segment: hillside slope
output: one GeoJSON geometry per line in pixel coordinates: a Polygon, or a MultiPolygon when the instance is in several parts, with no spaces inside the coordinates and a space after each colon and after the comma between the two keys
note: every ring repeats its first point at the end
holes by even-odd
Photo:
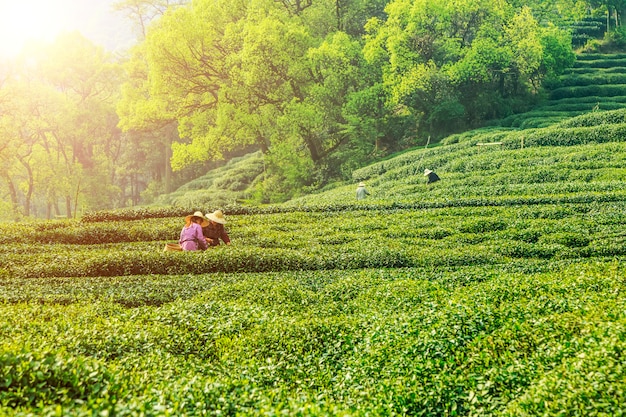
{"type": "Polygon", "coordinates": [[[223,166],[209,171],[204,175],[189,182],[180,187],[172,193],[161,195],[151,206],[157,206],[208,207],[219,207],[240,202],[248,197],[258,179],[264,172],[263,158],[260,152],[254,152],[231,160],[223,166]]]}
{"type": "Polygon", "coordinates": [[[175,214],[166,210],[121,211],[114,217],[97,213],[79,222],[63,221],[0,227],[0,327],[5,335],[0,350],[5,385],[0,392],[0,416],[73,415],[113,414],[163,416],[229,415],[376,416],[618,416],[626,414],[626,298],[626,196],[623,163],[626,135],[593,135],[595,131],[623,129],[626,109],[580,116],[550,128],[525,133],[531,146],[520,147],[519,132],[504,129],[468,133],[449,138],[444,146],[411,152],[354,172],[357,177],[368,179],[372,197],[357,203],[352,185],[283,205],[227,209],[227,227],[233,243],[198,252],[163,252],[164,242],[177,240],[189,207],[175,214]],[[426,187],[422,173],[424,165],[436,169],[443,180],[426,187]],[[504,147],[477,147],[477,140],[501,138],[504,147]]]}
{"type": "MultiPolygon", "coordinates": [[[[516,195],[531,193],[535,195],[550,191],[550,183],[560,180],[578,184],[581,190],[599,190],[618,186],[604,183],[603,178],[621,182],[620,159],[621,145],[611,145],[606,142],[621,142],[624,131],[624,112],[618,110],[626,109],[626,54],[585,54],[579,55],[572,70],[546,85],[545,99],[535,108],[525,113],[513,115],[502,120],[494,126],[450,136],[442,141],[445,148],[417,149],[355,171],[352,176],[355,183],[326,192],[302,197],[286,203],[289,207],[314,204],[319,202],[343,204],[352,200],[356,182],[366,180],[373,193],[372,199],[391,199],[395,201],[406,201],[488,196],[494,193],[516,195]],[[445,181],[428,188],[429,194],[423,195],[425,179],[421,175],[426,167],[443,175],[445,181]],[[607,155],[610,160],[594,166],[584,165],[589,152],[607,155]],[[477,142],[503,142],[502,147],[476,147],[477,142]],[[501,160],[515,154],[516,166],[509,166],[501,160]],[[532,189],[520,189],[520,183],[535,183],[532,189]],[[501,166],[507,173],[496,173],[501,166]],[[553,147],[568,147],[557,151],[553,147]]],[[[173,193],[160,196],[154,205],[161,206],[171,205],[189,207],[224,207],[244,203],[252,196],[264,168],[261,154],[257,152],[236,159],[181,187],[173,193]]]]}
{"type": "Polygon", "coordinates": [[[292,206],[317,204],[322,201],[327,204],[343,204],[353,200],[357,181],[366,181],[372,195],[369,201],[383,200],[406,204],[422,201],[438,202],[503,196],[507,198],[549,195],[556,193],[578,193],[616,191],[623,189],[626,170],[623,169],[626,131],[626,55],[587,54],[579,56],[575,66],[567,73],[547,85],[546,99],[532,111],[507,117],[497,125],[453,135],[444,139],[439,147],[417,149],[352,172],[354,183],[327,192],[301,197],[286,204],[292,206]],[[426,187],[423,172],[427,168],[436,171],[444,181],[426,187]],[[480,146],[476,144],[496,142],[502,145],[480,146]]]}
{"type": "MultiPolygon", "coordinates": [[[[362,168],[353,172],[354,182],[366,181],[371,193],[369,203],[375,204],[377,200],[404,203],[424,202],[441,203],[454,201],[459,204],[468,199],[486,199],[494,201],[521,197],[532,198],[557,194],[577,195],[602,192],[621,193],[626,182],[626,109],[577,116],[550,127],[518,130],[495,128],[475,131],[448,137],[442,146],[431,149],[420,149],[405,153],[398,157],[362,168]],[[433,170],[441,177],[441,181],[427,186],[423,171],[427,168],[433,170]],[[502,145],[477,147],[477,143],[498,142],[502,145]]],[[[323,193],[302,197],[285,204],[289,205],[341,204],[354,200],[356,184],[351,184],[323,193]]]]}
{"type": "Polygon", "coordinates": [[[579,54],[573,67],[561,76],[544,84],[547,98],[531,111],[510,116],[501,121],[502,126],[525,128],[545,127],[569,118],[593,111],[614,110],[626,107],[626,54],[579,54]]]}
{"type": "Polygon", "coordinates": [[[4,386],[0,393],[0,415],[107,415],[194,416],[198,415],[407,416],[617,416],[626,414],[626,298],[626,200],[624,162],[626,109],[577,116],[552,127],[520,130],[498,127],[453,136],[436,148],[415,150],[355,172],[355,180],[366,179],[372,195],[365,201],[354,200],[354,184],[278,206],[226,208],[231,244],[197,252],[163,252],[164,242],[177,240],[190,207],[145,209],[94,214],[79,221],[0,226],[0,327],[5,335],[0,346],[4,386]],[[428,186],[424,184],[423,167],[435,168],[443,180],[428,186]],[[502,140],[502,146],[478,147],[476,142],[502,140]]]}

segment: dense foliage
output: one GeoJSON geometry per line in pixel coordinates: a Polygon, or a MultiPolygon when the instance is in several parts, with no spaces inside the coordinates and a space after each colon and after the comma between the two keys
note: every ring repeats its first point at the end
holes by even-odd
{"type": "MultiPolygon", "coordinates": [[[[452,136],[444,145],[406,153],[355,172],[372,193],[366,200],[355,201],[354,187],[341,187],[280,205],[260,207],[225,206],[232,244],[197,253],[163,252],[164,243],[176,240],[185,214],[200,208],[161,207],[91,213],[80,221],[63,220],[0,225],[0,414],[10,416],[49,415],[84,416],[97,414],[140,416],[253,415],[360,416],[421,415],[425,416],[622,415],[626,413],[624,354],[626,335],[625,275],[626,245],[625,143],[621,140],[576,144],[568,142],[481,148],[475,144],[496,132],[506,135],[508,129],[496,128],[452,136]],[[435,169],[443,180],[427,186],[422,171],[425,166],[435,169]]],[[[622,122],[624,111],[588,114],[562,122],[562,129],[610,126],[622,122]]]]}
{"type": "MultiPolygon", "coordinates": [[[[257,0],[137,1],[121,0],[115,5],[134,19],[143,38],[125,57],[112,56],[79,35],[68,33],[51,44],[25,51],[13,61],[0,64],[0,220],[28,217],[76,217],[88,210],[116,208],[163,200],[159,197],[219,166],[215,163],[251,152],[262,152],[262,164],[254,164],[240,182],[222,183],[218,204],[234,201],[281,202],[334,182],[349,179],[353,170],[395,152],[525,110],[539,99],[545,83],[555,78],[574,63],[569,24],[591,10],[598,13],[617,7],[612,3],[560,0],[523,2],[498,0],[481,1],[327,0],[299,1],[257,0]]],[[[170,203],[189,205],[206,204],[206,195],[172,196],[170,203]]],[[[576,94],[618,94],[616,89],[607,85],[576,94]]],[[[562,86],[561,96],[573,97],[570,86],[562,86]]]]}
{"type": "Polygon", "coordinates": [[[435,138],[521,109],[546,78],[560,74],[575,61],[568,32],[538,23],[530,8],[499,1],[487,2],[465,1],[447,5],[439,0],[420,2],[395,1],[375,3],[373,16],[360,15],[358,20],[365,28],[354,33],[345,29],[344,12],[357,9],[358,3],[314,1],[295,11],[274,0],[255,2],[199,1],[163,17],[149,33],[135,59],[145,63],[150,84],[140,83],[138,88],[126,89],[121,115],[124,130],[142,129],[157,116],[162,124],[175,119],[182,141],[174,143],[172,162],[175,169],[216,157],[238,146],[256,145],[266,154],[267,172],[256,198],[262,201],[280,201],[293,196],[304,187],[318,185],[331,178],[345,178],[351,169],[371,160],[376,154],[418,143],[429,135],[435,138]],[[170,111],[155,114],[153,108],[166,108],[170,111]]]}
{"type": "MultiPolygon", "coordinates": [[[[559,8],[577,14],[568,1],[460,1],[452,5],[437,1],[202,1],[180,2],[149,26],[147,36],[127,64],[127,82],[119,91],[120,69],[82,39],[69,36],[32,62],[33,79],[46,80],[40,90],[19,71],[0,85],[0,106],[13,105],[0,115],[0,169],[10,195],[0,213],[15,213],[20,194],[44,203],[53,214],[60,197],[71,214],[81,203],[92,209],[79,218],[0,224],[0,416],[194,416],[198,415],[413,416],[625,416],[626,275],[626,112],[621,87],[624,55],[581,56],[569,73],[556,77],[571,57],[562,31],[550,29],[559,8]],[[197,173],[203,159],[225,155],[241,144],[262,149],[204,174],[171,194],[163,194],[152,207],[112,209],[118,197],[136,198],[142,172],[165,183],[169,170],[163,168],[173,141],[175,166],[197,173]],[[163,252],[165,243],[176,241],[185,215],[195,211],[209,212],[219,208],[226,213],[232,245],[195,253],[163,252]],[[549,78],[550,95],[541,106],[477,130],[458,133],[367,166],[361,164],[428,134],[441,136],[521,104],[517,100],[549,78]],[[250,206],[249,201],[278,201],[316,187],[314,182],[335,176],[365,182],[370,196],[357,202],[354,185],[338,185],[279,204],[250,206]],[[56,78],[53,56],[64,57],[67,78],[56,78]],[[425,168],[436,170],[442,181],[426,185],[425,168]],[[126,133],[105,128],[115,124],[114,103],[126,133]],[[74,73],[89,61],[86,80],[74,73]]],[[[619,19],[622,2],[597,2],[619,19]]],[[[153,1],[159,14],[173,1],[153,1]]],[[[164,190],[152,185],[147,191],[155,198],[164,190]]],[[[140,3],[120,1],[122,8],[140,3]]]]}
{"type": "Polygon", "coordinates": [[[547,261],[505,266],[468,266],[449,269],[373,269],[369,270],[254,274],[81,279],[46,281],[14,280],[2,286],[2,318],[5,335],[0,358],[3,385],[0,395],[4,415],[49,414],[86,415],[101,411],[119,415],[234,415],[283,414],[318,415],[557,415],[619,415],[624,412],[623,357],[625,324],[622,276],[624,272],[619,262],[593,260],[572,265],[547,261]]]}
{"type": "MultiPolygon", "coordinates": [[[[126,415],[256,414],[260,412],[314,415],[458,414],[508,415],[553,413],[566,410],[572,415],[623,413],[621,359],[624,331],[622,266],[607,247],[622,250],[626,234],[619,229],[626,207],[621,204],[604,207],[587,205],[468,209],[371,213],[331,212],[313,216],[299,214],[232,217],[232,233],[236,246],[195,254],[163,254],[159,241],[131,244],[105,244],[84,246],[15,244],[4,245],[1,309],[4,335],[0,358],[4,384],[0,400],[6,415],[46,414],[62,410],[63,415],[85,415],[97,411],[126,415]],[[213,266],[228,265],[250,273],[208,273],[213,266]],[[176,275],[154,275],[150,269],[169,263],[176,275]],[[397,257],[400,251],[419,256],[422,265],[409,268],[410,259],[397,257]],[[309,231],[314,227],[327,237],[316,241],[309,231]],[[122,271],[118,265],[142,265],[143,269],[122,271]],[[303,271],[312,262],[324,272],[303,271]],[[562,380],[570,381],[567,388],[559,388],[562,380]],[[585,403],[585,413],[575,413],[585,403]]],[[[138,228],[154,229],[152,222],[141,222],[138,228]]],[[[167,221],[173,227],[180,219],[167,221]]]]}
{"type": "MultiPolygon", "coordinates": [[[[552,80],[550,84],[555,96],[564,95],[565,89],[576,93],[571,97],[547,99],[530,111],[510,116],[500,120],[491,127],[463,134],[450,135],[441,141],[446,144],[462,141],[465,136],[472,138],[466,145],[487,142],[503,142],[503,147],[514,149],[537,145],[576,144],[622,141],[625,117],[623,111],[613,111],[626,108],[626,96],[621,95],[623,90],[617,86],[607,86],[607,77],[612,77],[613,81],[618,81],[624,71],[625,57],[621,55],[586,54],[579,56],[575,66],[566,74],[552,80]],[[604,64],[609,59],[615,66],[609,67],[604,64]]],[[[194,205],[201,201],[231,206],[253,201],[263,195],[267,185],[261,178],[267,178],[267,172],[252,182],[252,186],[236,191],[232,190],[242,184],[247,173],[256,172],[254,168],[259,154],[252,154],[237,160],[233,165],[215,170],[171,194],[161,196],[160,201],[184,202],[188,205],[194,205]],[[219,174],[220,180],[214,180],[219,174]]],[[[361,169],[355,164],[350,176],[356,180],[364,179],[389,163],[381,162],[361,169]]],[[[394,164],[413,158],[423,159],[423,155],[437,152],[431,143],[429,152],[422,153],[418,150],[405,152],[404,156],[394,159],[394,164]]],[[[407,207],[433,207],[429,205],[410,203],[407,207]]],[[[407,172],[412,174],[423,168],[414,167],[407,172]]],[[[235,212],[241,212],[242,207],[230,207],[235,212]]],[[[334,188],[338,184],[328,184],[324,189],[334,188]]],[[[255,212],[259,209],[249,207],[244,209],[255,212]]],[[[333,205],[345,206],[344,202],[338,202],[333,205]]]]}

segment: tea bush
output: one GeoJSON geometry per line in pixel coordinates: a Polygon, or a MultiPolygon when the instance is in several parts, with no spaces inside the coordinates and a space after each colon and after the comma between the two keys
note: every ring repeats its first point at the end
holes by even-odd
{"type": "MultiPolygon", "coordinates": [[[[81,220],[0,224],[0,415],[128,416],[263,415],[427,416],[608,415],[626,415],[623,357],[626,324],[625,291],[626,219],[624,111],[596,111],[545,127],[541,124],[559,120],[563,112],[539,112],[509,119],[510,125],[536,125],[526,130],[497,126],[451,136],[440,146],[414,150],[353,172],[355,181],[366,180],[371,197],[355,202],[353,185],[342,186],[280,205],[255,207],[222,203],[216,208],[195,204],[194,185],[178,194],[189,199],[180,207],[156,207],[87,213],[81,220]],[[205,212],[219,208],[226,213],[232,244],[197,253],[163,252],[164,243],[177,240],[185,216],[197,210],[205,212]],[[436,170],[443,180],[426,186],[423,168],[436,170]],[[503,142],[503,146],[477,147],[479,142],[503,142]]],[[[599,96],[560,100],[553,110],[578,111],[599,96]]],[[[238,193],[246,172],[242,172],[222,186],[238,193]]],[[[207,176],[201,186],[214,186],[216,180],[207,176]]]]}
{"type": "Polygon", "coordinates": [[[0,355],[0,392],[0,403],[3,407],[18,408],[34,408],[46,403],[55,403],[70,406],[80,402],[95,403],[99,396],[106,395],[107,391],[115,389],[115,378],[99,360],[77,356],[67,356],[60,353],[50,352],[16,352],[2,351],[0,355]]]}
{"type": "MultiPolygon", "coordinates": [[[[148,301],[133,308],[109,304],[140,287],[130,279],[104,280],[77,279],[75,283],[109,288],[118,295],[86,290],[69,304],[53,302],[59,282],[42,280],[29,286],[21,302],[0,304],[0,328],[4,336],[1,346],[4,370],[41,369],[35,377],[44,384],[31,397],[16,384],[0,391],[3,414],[52,414],[61,407],[64,415],[86,415],[93,412],[137,415],[256,414],[260,409],[272,414],[292,414],[307,408],[315,413],[360,415],[406,413],[421,415],[445,413],[507,415],[561,408],[576,410],[581,401],[577,394],[586,396],[586,413],[601,412],[616,415],[623,411],[623,378],[619,357],[626,321],[623,296],[622,262],[595,261],[569,263],[546,261],[513,265],[453,266],[441,269],[419,268],[295,272],[252,274],[138,277],[156,298],[165,286],[188,287],[163,304],[148,301]],[[30,346],[29,353],[18,353],[19,346],[30,346]],[[570,381],[562,390],[557,381],[570,381]],[[591,372],[595,384],[586,379],[591,372]]],[[[30,279],[13,281],[15,292],[30,279]]]]}
{"type": "Polygon", "coordinates": [[[380,211],[378,205],[364,211],[300,212],[230,216],[232,246],[222,246],[198,253],[162,253],[165,241],[151,240],[129,242],[128,230],[148,240],[155,229],[173,238],[177,235],[181,220],[176,218],[141,222],[104,222],[91,224],[94,230],[102,228],[95,242],[64,243],[75,226],[71,224],[61,234],[58,228],[53,229],[60,240],[58,244],[13,244],[0,247],[0,268],[17,277],[106,277],[155,274],[160,275],[219,272],[265,272],[270,271],[348,269],[376,267],[437,266],[467,264],[502,263],[501,255],[512,257],[572,257],[571,248],[587,247],[586,252],[575,252],[582,256],[608,256],[623,253],[615,247],[607,248],[606,233],[625,233],[620,223],[626,209],[621,197],[611,204],[611,194],[596,194],[591,198],[587,195],[540,199],[529,198],[495,201],[455,202],[455,207],[426,209],[396,208],[380,211]]]}

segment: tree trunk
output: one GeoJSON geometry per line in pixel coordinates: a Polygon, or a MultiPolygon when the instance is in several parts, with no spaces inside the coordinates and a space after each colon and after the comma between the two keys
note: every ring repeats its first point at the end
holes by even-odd
{"type": "Polygon", "coordinates": [[[264,138],[260,136],[258,136],[257,139],[257,143],[261,151],[264,155],[268,153],[269,149],[269,145],[268,144],[264,138]]]}
{"type": "Polygon", "coordinates": [[[136,173],[132,173],[130,178],[131,180],[131,204],[133,207],[139,204],[140,194],[139,187],[138,174],[136,173]]]}
{"type": "Polygon", "coordinates": [[[135,176],[132,172],[129,176],[130,194],[130,205],[131,207],[134,206],[135,185],[135,176]]]}
{"type": "Polygon", "coordinates": [[[626,5],[624,5],[624,7],[619,8],[617,11],[617,20],[618,24],[621,28],[622,24],[623,26],[622,19],[626,12],[626,5]]]}
{"type": "Polygon", "coordinates": [[[172,193],[172,171],[170,161],[172,153],[171,147],[172,143],[171,137],[167,145],[164,150],[164,189],[165,193],[172,193]]]}
{"type": "Polygon", "coordinates": [[[315,140],[310,134],[307,134],[302,136],[308,149],[312,159],[314,163],[317,163],[321,158],[321,156],[318,150],[316,141],[315,140]]]}
{"type": "Polygon", "coordinates": [[[66,195],[65,199],[66,207],[66,212],[67,218],[71,218],[72,216],[72,199],[70,195],[66,195]]]}
{"type": "Polygon", "coordinates": [[[56,216],[57,216],[61,215],[61,211],[59,205],[58,199],[57,199],[55,195],[53,202],[54,212],[56,216]]]}
{"type": "Polygon", "coordinates": [[[12,212],[14,216],[15,221],[19,221],[19,204],[16,186],[8,175],[3,175],[9,189],[9,193],[11,201],[12,212]]]}
{"type": "MultiPolygon", "coordinates": [[[[78,201],[80,193],[80,186],[81,182],[80,179],[79,179],[76,189],[74,201],[74,216],[78,215],[77,214],[78,201]]],[[[68,218],[70,218],[69,213],[68,211],[68,218]]]]}
{"type": "Polygon", "coordinates": [[[31,168],[27,161],[21,158],[19,160],[25,168],[27,172],[28,176],[27,183],[28,184],[27,189],[25,193],[24,210],[24,215],[29,218],[30,214],[30,209],[33,191],[34,189],[34,182],[33,173],[31,168]]]}

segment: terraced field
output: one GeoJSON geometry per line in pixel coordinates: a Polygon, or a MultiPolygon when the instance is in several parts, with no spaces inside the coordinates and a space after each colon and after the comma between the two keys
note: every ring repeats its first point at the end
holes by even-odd
{"type": "Polygon", "coordinates": [[[182,416],[209,415],[491,416],[554,415],[626,415],[626,297],[626,228],[625,110],[585,114],[542,129],[493,128],[450,137],[437,148],[415,150],[354,172],[355,181],[365,180],[372,196],[357,203],[353,184],[275,207],[224,207],[233,244],[195,253],[162,253],[165,242],[176,240],[185,214],[217,207],[158,208],[92,213],[78,222],[63,221],[0,225],[0,414],[11,416],[44,415],[83,416],[101,415],[182,416]],[[422,173],[425,167],[436,170],[442,180],[428,186],[422,173]],[[502,146],[480,147],[475,143],[499,140],[502,146]]]}
{"type": "Polygon", "coordinates": [[[547,98],[531,111],[511,116],[503,120],[503,125],[521,128],[528,128],[545,127],[572,117],[591,112],[622,109],[626,107],[626,54],[579,54],[573,68],[557,79],[547,84],[547,98]]]}

